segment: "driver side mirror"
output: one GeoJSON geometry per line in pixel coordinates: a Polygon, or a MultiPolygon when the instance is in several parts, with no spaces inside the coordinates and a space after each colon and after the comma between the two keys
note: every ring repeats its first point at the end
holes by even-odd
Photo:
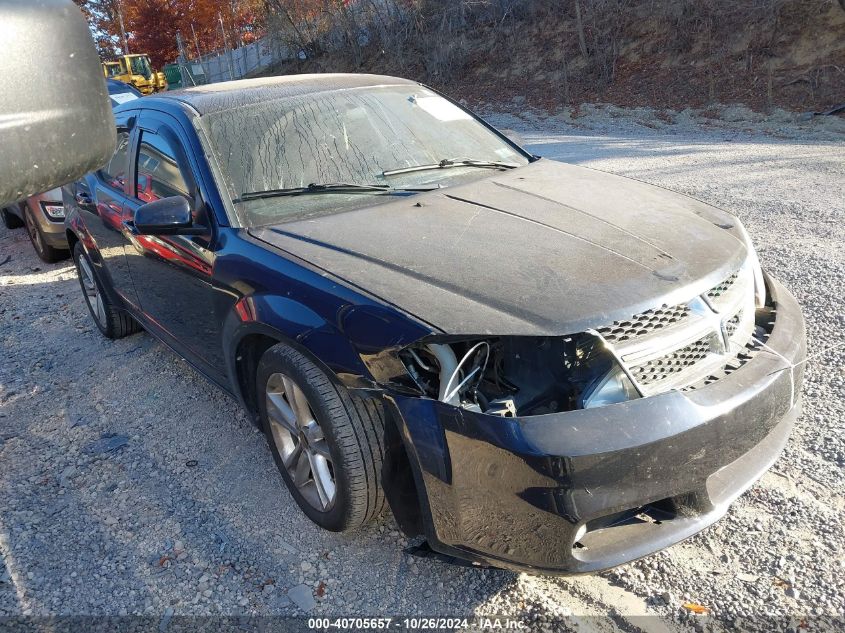
{"type": "Polygon", "coordinates": [[[140,234],[153,235],[174,235],[178,234],[185,235],[195,234],[196,230],[193,225],[192,202],[183,196],[172,196],[148,203],[138,208],[134,215],[134,223],[136,231],[140,234]]]}

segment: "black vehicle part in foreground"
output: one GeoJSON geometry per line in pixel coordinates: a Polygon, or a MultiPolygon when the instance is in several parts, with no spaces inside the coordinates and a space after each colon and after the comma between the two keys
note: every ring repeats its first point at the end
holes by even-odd
{"type": "Polygon", "coordinates": [[[77,6],[68,0],[6,0],[0,6],[0,17],[3,23],[3,54],[0,58],[0,74],[8,86],[15,86],[0,93],[0,140],[6,149],[0,153],[0,208],[39,192],[47,191],[80,176],[106,161],[113,150],[115,137],[106,87],[96,48],[85,20],[77,6]]]}

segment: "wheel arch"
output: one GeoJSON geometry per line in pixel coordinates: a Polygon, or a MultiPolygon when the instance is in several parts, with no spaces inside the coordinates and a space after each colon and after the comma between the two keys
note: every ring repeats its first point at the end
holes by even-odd
{"type": "Polygon", "coordinates": [[[233,362],[234,366],[233,379],[234,386],[242,405],[250,416],[254,423],[258,424],[258,403],[255,385],[258,366],[261,358],[266,351],[275,345],[282,342],[289,343],[277,333],[271,334],[259,331],[244,334],[235,344],[233,354],[233,362]]]}
{"type": "Polygon", "coordinates": [[[229,381],[234,394],[255,425],[260,426],[257,375],[260,361],[265,352],[278,343],[284,343],[299,352],[322,370],[329,380],[361,397],[377,401],[384,411],[384,450],[380,476],[388,502],[403,531],[410,536],[423,533],[427,511],[424,506],[427,499],[416,455],[407,445],[402,420],[397,420],[382,388],[372,373],[367,355],[409,343],[431,333],[431,327],[396,309],[365,298],[340,296],[334,301],[317,304],[304,301],[309,295],[289,292],[292,283],[276,288],[263,288],[258,292],[240,295],[227,306],[222,334],[229,381]]]}
{"type": "Polygon", "coordinates": [[[65,232],[69,250],[72,256],[74,251],[76,244],[81,241],[76,232],[69,228],[65,228],[65,232]]]}
{"type": "Polygon", "coordinates": [[[322,369],[329,379],[341,387],[353,389],[358,395],[375,399],[384,407],[385,426],[384,449],[381,478],[388,503],[401,529],[410,537],[424,533],[425,517],[422,505],[427,497],[420,493],[421,475],[412,463],[412,458],[405,444],[401,424],[397,421],[393,408],[386,403],[380,390],[359,388],[340,377],[307,346],[302,343],[303,336],[293,337],[271,326],[261,323],[254,323],[240,328],[232,338],[229,359],[232,382],[238,399],[254,424],[260,426],[256,385],[258,365],[264,353],[276,344],[283,343],[297,350],[322,369]]]}
{"type": "Polygon", "coordinates": [[[102,261],[97,245],[93,238],[87,230],[83,222],[78,213],[72,210],[69,214],[65,221],[65,233],[69,248],[72,254],[76,243],[81,243],[84,250],[96,263],[101,263],[102,261]]]}
{"type": "Polygon", "coordinates": [[[335,384],[349,387],[348,381],[342,380],[334,370],[330,367],[302,341],[307,337],[308,331],[292,336],[270,325],[256,322],[239,328],[234,335],[227,355],[233,386],[242,405],[256,423],[258,419],[257,394],[255,388],[258,365],[264,353],[276,344],[282,343],[295,349],[317,365],[335,384]]]}

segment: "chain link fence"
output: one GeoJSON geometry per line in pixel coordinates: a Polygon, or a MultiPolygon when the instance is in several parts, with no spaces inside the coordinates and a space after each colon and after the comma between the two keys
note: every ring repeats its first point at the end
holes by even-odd
{"type": "Polygon", "coordinates": [[[188,51],[188,45],[179,40],[181,54],[177,63],[179,70],[181,87],[186,87],[239,79],[252,76],[275,63],[292,59],[294,54],[278,38],[267,36],[252,43],[230,50],[218,50],[192,57],[188,51]]]}

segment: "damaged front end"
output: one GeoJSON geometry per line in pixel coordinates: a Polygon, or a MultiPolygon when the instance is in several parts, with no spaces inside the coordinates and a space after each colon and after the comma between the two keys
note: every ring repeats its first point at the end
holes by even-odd
{"type": "Polygon", "coordinates": [[[766,295],[757,293],[756,262],[750,262],[711,289],[681,304],[660,306],[598,328],[566,336],[430,336],[394,352],[397,361],[393,379],[414,393],[474,412],[505,417],[525,417],[600,407],[676,390],[691,390],[718,379],[718,375],[739,368],[767,339],[772,307],[766,305],[766,295]]]}
{"type": "Polygon", "coordinates": [[[423,395],[475,412],[506,417],[528,416],[573,410],[594,404],[596,398],[606,398],[608,402],[625,400],[636,395],[630,382],[612,381],[610,377],[619,374],[618,365],[613,355],[598,336],[586,334],[564,337],[519,337],[511,336],[466,340],[430,339],[402,350],[400,356],[410,377],[423,395]],[[620,384],[617,391],[612,390],[614,384],[620,384]]]}
{"type": "Polygon", "coordinates": [[[386,405],[396,429],[392,441],[403,448],[408,464],[387,460],[383,481],[396,517],[407,533],[423,533],[434,551],[477,562],[557,573],[582,573],[614,566],[676,543],[721,517],[729,502],[753,482],[778,455],[798,410],[804,342],[803,321],[792,296],[776,282],[768,280],[769,292],[758,293],[755,270],[749,263],[714,287],[680,305],[659,307],[586,332],[556,337],[514,336],[432,336],[369,358],[366,363],[383,388],[386,405]],[[419,509],[405,512],[415,502],[419,509]]]}

